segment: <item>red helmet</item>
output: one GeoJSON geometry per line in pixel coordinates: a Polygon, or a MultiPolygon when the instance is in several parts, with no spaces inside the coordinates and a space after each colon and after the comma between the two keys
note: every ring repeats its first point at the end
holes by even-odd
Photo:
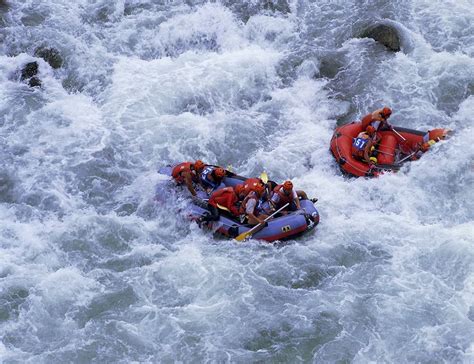
{"type": "Polygon", "coordinates": [[[196,160],[194,163],[194,169],[199,172],[200,171],[204,169],[205,165],[201,160],[196,160]]]}
{"type": "Polygon", "coordinates": [[[385,118],[387,118],[392,114],[392,110],[388,107],[384,107],[382,110],[382,111],[381,115],[385,118]]]}
{"type": "Polygon", "coordinates": [[[245,188],[243,184],[239,184],[234,187],[234,192],[238,195],[242,194],[243,193],[245,188]]]}
{"type": "Polygon", "coordinates": [[[287,191],[291,191],[293,188],[293,183],[290,181],[288,180],[283,183],[283,189],[287,191]]]}
{"type": "Polygon", "coordinates": [[[225,171],[224,169],[219,167],[219,168],[214,169],[214,175],[218,178],[223,178],[225,175],[225,171]]]}
{"type": "Polygon", "coordinates": [[[370,134],[368,135],[373,136],[375,134],[376,130],[372,125],[368,125],[370,126],[367,126],[366,130],[367,134],[370,134]]]}

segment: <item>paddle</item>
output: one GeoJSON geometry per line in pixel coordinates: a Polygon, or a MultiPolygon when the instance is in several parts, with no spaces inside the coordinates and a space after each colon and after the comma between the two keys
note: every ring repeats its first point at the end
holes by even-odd
{"type": "Polygon", "coordinates": [[[218,208],[228,212],[230,212],[230,211],[227,207],[223,206],[218,203],[217,202],[217,206],[218,208]]]}
{"type": "Polygon", "coordinates": [[[268,181],[268,176],[266,172],[265,171],[261,173],[260,178],[265,185],[268,181]]]}
{"type": "Polygon", "coordinates": [[[246,240],[259,231],[265,227],[265,222],[266,222],[278,213],[285,209],[289,204],[290,203],[286,203],[285,205],[276,211],[265,219],[264,222],[258,224],[251,229],[247,231],[242,233],[235,238],[235,240],[240,241],[246,240]]]}
{"type": "Polygon", "coordinates": [[[397,135],[405,142],[407,141],[406,138],[405,138],[392,126],[390,127],[393,132],[397,135]]]}

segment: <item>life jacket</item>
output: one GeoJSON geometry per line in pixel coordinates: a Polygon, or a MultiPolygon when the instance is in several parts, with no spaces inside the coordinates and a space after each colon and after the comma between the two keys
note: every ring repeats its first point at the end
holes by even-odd
{"type": "Polygon", "coordinates": [[[212,193],[209,200],[209,204],[215,207],[219,204],[221,206],[225,207],[230,210],[231,213],[237,216],[239,215],[239,209],[235,205],[238,200],[238,198],[235,192],[233,187],[226,187],[216,191],[212,193]]]}
{"type": "Polygon", "coordinates": [[[246,213],[247,202],[251,199],[255,199],[256,200],[256,204],[255,209],[253,213],[256,214],[259,198],[258,194],[254,191],[250,191],[243,200],[240,206],[239,213],[244,214],[246,213]]]}
{"type": "Polygon", "coordinates": [[[184,162],[175,166],[172,170],[172,176],[175,181],[179,184],[184,183],[185,181],[183,174],[183,172],[191,172],[192,178],[195,183],[197,178],[197,177],[196,173],[193,168],[193,163],[189,162],[184,162]]]}
{"type": "Polygon", "coordinates": [[[352,149],[352,155],[355,157],[359,158],[363,158],[364,156],[364,152],[370,141],[370,138],[363,138],[359,136],[363,133],[361,133],[355,138],[353,138],[352,149]]]}
{"type": "Polygon", "coordinates": [[[212,166],[206,166],[201,173],[201,175],[200,179],[202,184],[205,188],[209,188],[213,189],[217,188],[220,184],[220,181],[210,180],[215,177],[211,177],[214,167],[212,166]]]}
{"type": "Polygon", "coordinates": [[[273,194],[278,194],[279,198],[277,205],[275,208],[280,208],[280,207],[285,205],[285,204],[293,202],[294,198],[293,193],[293,189],[289,195],[285,194],[282,190],[283,190],[283,185],[281,184],[275,187],[273,191],[275,193],[273,194]]]}
{"type": "Polygon", "coordinates": [[[248,195],[249,192],[253,191],[256,186],[260,184],[261,186],[262,182],[261,179],[257,178],[249,178],[244,181],[244,194],[247,195],[248,195]]]}

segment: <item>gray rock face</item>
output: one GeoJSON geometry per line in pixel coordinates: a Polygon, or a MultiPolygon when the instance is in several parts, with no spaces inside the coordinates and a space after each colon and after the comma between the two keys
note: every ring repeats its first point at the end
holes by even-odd
{"type": "Polygon", "coordinates": [[[60,55],[59,51],[54,48],[40,47],[35,50],[35,51],[34,55],[43,59],[54,69],[60,68],[61,67],[63,63],[63,59],[60,55]]]}
{"type": "Polygon", "coordinates": [[[378,24],[370,27],[361,33],[360,38],[371,38],[382,44],[391,50],[396,52],[400,51],[400,37],[398,31],[394,27],[387,25],[382,24],[378,24]]]}

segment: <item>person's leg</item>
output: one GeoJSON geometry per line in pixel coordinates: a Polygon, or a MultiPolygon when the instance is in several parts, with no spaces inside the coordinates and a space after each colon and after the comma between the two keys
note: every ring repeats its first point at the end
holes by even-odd
{"type": "Polygon", "coordinates": [[[200,218],[201,222],[205,222],[216,221],[219,219],[219,212],[218,208],[211,205],[208,205],[208,209],[210,213],[211,214],[206,214],[200,218]]]}

